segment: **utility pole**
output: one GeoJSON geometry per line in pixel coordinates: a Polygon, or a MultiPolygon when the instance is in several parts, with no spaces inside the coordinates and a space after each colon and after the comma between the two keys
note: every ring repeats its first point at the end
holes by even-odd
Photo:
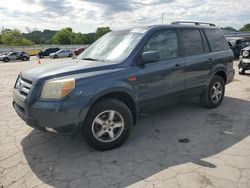
{"type": "Polygon", "coordinates": [[[163,13],[162,14],[162,25],[164,21],[164,16],[167,14],[163,13]]]}

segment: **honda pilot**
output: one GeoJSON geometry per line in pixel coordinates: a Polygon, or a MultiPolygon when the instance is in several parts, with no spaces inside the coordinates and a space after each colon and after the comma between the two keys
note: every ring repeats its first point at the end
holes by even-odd
{"type": "Polygon", "coordinates": [[[213,24],[196,22],[176,22],[169,25],[160,25],[145,27],[140,27],[118,31],[113,31],[103,36],[83,52],[75,59],[43,65],[21,72],[16,81],[13,92],[13,105],[18,115],[31,127],[44,131],[51,131],[64,134],[69,133],[81,133],[88,144],[98,150],[107,150],[115,148],[124,143],[129,136],[132,125],[136,124],[138,115],[145,110],[151,110],[162,105],[170,104],[184,99],[198,96],[203,106],[209,108],[219,107],[223,99],[225,91],[225,85],[231,82],[234,76],[233,61],[234,55],[230,49],[222,31],[213,24]]]}

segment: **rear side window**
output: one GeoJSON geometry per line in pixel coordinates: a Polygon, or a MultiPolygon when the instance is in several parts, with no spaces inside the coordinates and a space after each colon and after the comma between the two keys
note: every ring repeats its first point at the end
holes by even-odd
{"type": "Polygon", "coordinates": [[[224,36],[224,34],[221,30],[217,29],[204,29],[204,31],[208,39],[211,49],[213,52],[224,51],[229,49],[229,46],[224,36]]]}
{"type": "Polygon", "coordinates": [[[143,51],[158,51],[160,55],[160,61],[163,60],[172,59],[178,57],[178,42],[177,37],[176,30],[161,30],[163,31],[159,31],[153,34],[149,40],[144,47],[143,51]]]}
{"type": "Polygon", "coordinates": [[[198,29],[182,29],[180,30],[180,34],[182,45],[182,49],[184,57],[185,56],[196,55],[203,54],[204,53],[203,44],[200,32],[198,29]]]}

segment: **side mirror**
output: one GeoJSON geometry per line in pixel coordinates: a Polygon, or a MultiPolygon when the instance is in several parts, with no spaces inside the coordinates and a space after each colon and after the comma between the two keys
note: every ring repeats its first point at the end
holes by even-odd
{"type": "Polygon", "coordinates": [[[143,52],[141,56],[142,60],[142,64],[154,62],[159,60],[160,56],[159,52],[155,51],[145,51],[147,52],[143,52]]]}

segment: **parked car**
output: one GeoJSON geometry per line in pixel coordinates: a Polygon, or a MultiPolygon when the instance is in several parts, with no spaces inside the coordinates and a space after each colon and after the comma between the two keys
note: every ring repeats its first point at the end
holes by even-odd
{"type": "Polygon", "coordinates": [[[26,52],[10,52],[4,55],[1,55],[0,58],[1,61],[8,62],[11,60],[20,60],[27,61],[31,58],[30,57],[26,52]]]}
{"type": "Polygon", "coordinates": [[[234,46],[232,47],[231,48],[234,54],[235,58],[239,58],[241,50],[246,47],[249,46],[250,46],[250,39],[240,39],[236,41],[234,46]]]}
{"type": "Polygon", "coordinates": [[[65,49],[67,50],[60,50],[54,53],[51,53],[49,56],[49,57],[54,58],[58,58],[61,57],[59,58],[66,57],[73,57],[73,53],[75,53],[71,50],[65,49]]]}
{"type": "Polygon", "coordinates": [[[137,28],[110,32],[99,39],[75,59],[70,60],[70,62],[61,62],[54,64],[47,64],[28,70],[22,71],[18,77],[14,88],[13,105],[18,115],[31,127],[45,131],[52,131],[60,133],[81,133],[88,144],[98,150],[108,150],[118,147],[126,141],[130,134],[131,126],[137,122],[138,113],[158,107],[180,101],[184,98],[200,97],[201,104],[208,108],[214,108],[220,105],[224,97],[225,85],[231,82],[234,76],[233,61],[233,54],[229,47],[222,31],[212,24],[205,25],[196,22],[192,25],[181,22],[176,22],[170,25],[163,25],[137,28]]]}
{"type": "Polygon", "coordinates": [[[244,75],[246,70],[250,70],[250,46],[248,46],[241,50],[240,55],[240,59],[238,67],[239,69],[239,74],[244,75]]]}
{"type": "Polygon", "coordinates": [[[41,58],[45,58],[43,57],[48,56],[52,53],[54,53],[60,50],[60,48],[49,48],[45,49],[45,50],[38,53],[38,57],[41,58]]]}
{"type": "Polygon", "coordinates": [[[75,50],[74,49],[74,54],[77,56],[81,54],[85,49],[86,48],[79,48],[75,50]]]}

